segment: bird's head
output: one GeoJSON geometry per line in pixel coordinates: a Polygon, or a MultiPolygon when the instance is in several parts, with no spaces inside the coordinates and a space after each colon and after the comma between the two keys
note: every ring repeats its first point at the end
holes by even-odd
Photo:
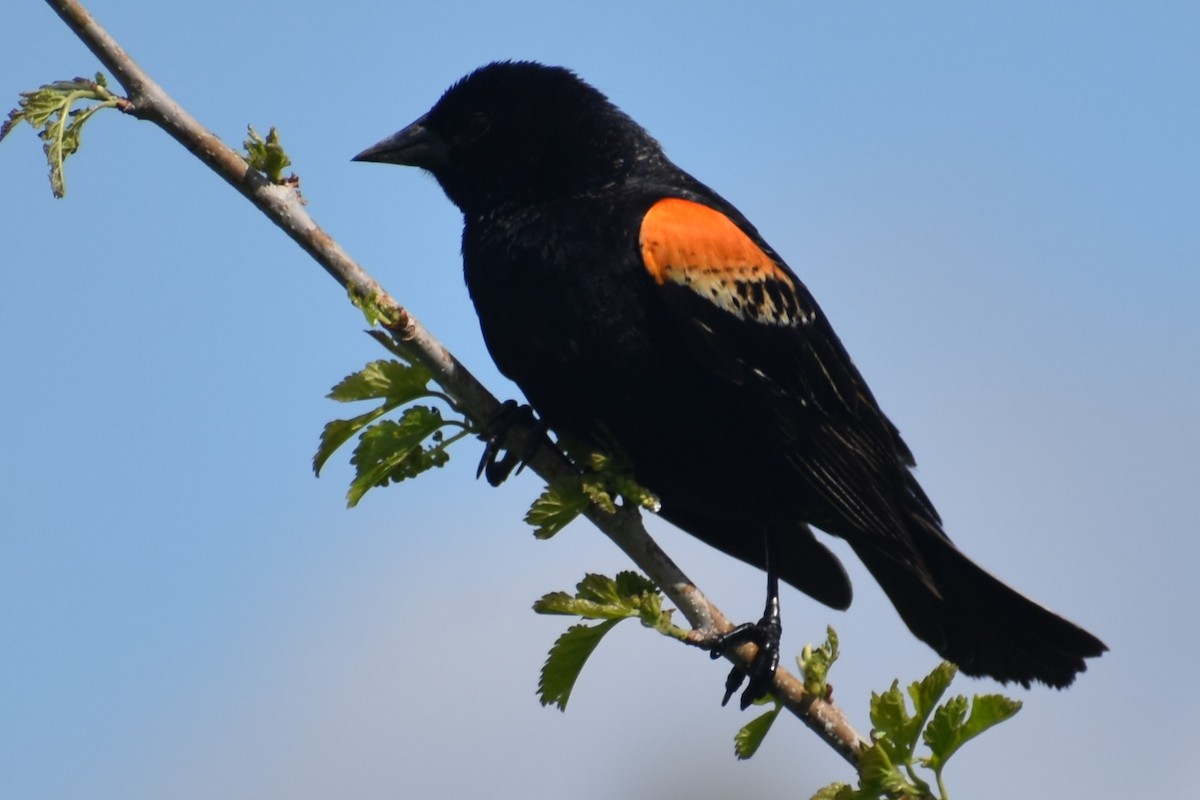
{"type": "Polygon", "coordinates": [[[592,87],[567,69],[530,62],[496,62],[478,69],[451,86],[429,112],[399,132],[358,154],[354,160],[417,166],[430,172],[455,204],[467,214],[484,213],[509,203],[542,203],[597,189],[622,181],[635,171],[663,157],[654,139],[592,87]]]}

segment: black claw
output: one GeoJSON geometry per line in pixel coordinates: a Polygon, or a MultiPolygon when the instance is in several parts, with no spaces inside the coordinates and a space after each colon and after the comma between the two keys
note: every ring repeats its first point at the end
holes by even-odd
{"type": "Polygon", "coordinates": [[[491,435],[482,437],[485,445],[476,473],[476,479],[480,478],[486,470],[493,466],[496,461],[496,457],[502,450],[499,437],[491,435]]]}
{"type": "Polygon", "coordinates": [[[743,710],[770,692],[779,660],[781,629],[776,602],[773,614],[769,612],[757,623],[745,623],[716,638],[710,654],[714,659],[721,657],[728,648],[735,647],[747,642],[755,644],[758,650],[747,670],[734,666],[727,677],[722,705],[724,706],[748,677],[749,681],[740,699],[740,706],[743,710]]]}
{"type": "Polygon", "coordinates": [[[485,476],[491,486],[499,486],[514,472],[519,473],[539,447],[547,429],[546,422],[536,419],[530,406],[518,404],[514,399],[503,402],[500,410],[487,425],[487,432],[480,437],[486,443],[475,477],[485,476]],[[531,444],[519,452],[506,449],[505,442],[509,429],[519,422],[536,428],[537,434],[531,444]]]}
{"type": "Polygon", "coordinates": [[[725,687],[725,692],[721,703],[722,707],[726,706],[733,695],[741,685],[745,679],[746,673],[737,667],[733,667],[726,680],[725,687]]]}
{"type": "Polygon", "coordinates": [[[742,711],[759,699],[768,695],[773,685],[775,675],[779,660],[779,631],[777,626],[759,646],[758,652],[750,667],[748,684],[740,699],[740,706],[742,711]]]}
{"type": "Polygon", "coordinates": [[[740,706],[743,711],[756,701],[768,695],[772,687],[780,655],[780,641],[782,629],[778,595],[778,581],[772,570],[768,569],[768,597],[763,617],[756,623],[744,623],[714,638],[710,654],[713,659],[721,657],[728,648],[749,642],[757,645],[757,652],[746,671],[736,665],[727,677],[722,705],[723,707],[748,677],[749,681],[740,699],[740,706]]]}
{"type": "Polygon", "coordinates": [[[485,448],[477,472],[477,478],[483,475],[491,486],[496,487],[502,484],[522,463],[520,458],[513,452],[507,451],[500,455],[503,449],[498,438],[487,438],[485,448]]]}

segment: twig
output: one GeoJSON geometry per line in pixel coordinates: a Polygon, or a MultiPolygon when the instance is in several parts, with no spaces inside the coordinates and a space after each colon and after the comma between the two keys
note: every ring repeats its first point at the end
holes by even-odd
{"type": "MultiPolygon", "coordinates": [[[[495,417],[501,403],[364,269],[311,219],[293,186],[274,184],[249,166],[241,155],[204,128],[156,84],[76,0],[46,0],[54,10],[122,85],[130,101],[121,109],[134,117],[155,123],[242,194],[316,260],[340,285],[358,295],[372,298],[395,322],[386,326],[404,352],[433,371],[436,380],[469,416],[480,421],[495,417]]],[[[694,629],[692,643],[699,644],[732,627],[728,619],[713,605],[647,534],[636,509],[626,507],[611,515],[593,507],[586,515],[651,578],[680,610],[694,629]]],[[[781,668],[776,676],[775,693],[784,705],[853,765],[866,741],[855,731],[837,705],[806,692],[801,682],[781,668]]],[[[539,447],[528,466],[546,481],[573,474],[573,469],[562,454],[549,447],[539,447]]],[[[510,444],[520,452],[537,433],[514,425],[510,444]]],[[[755,653],[754,645],[744,645],[729,656],[743,668],[755,653]]]]}

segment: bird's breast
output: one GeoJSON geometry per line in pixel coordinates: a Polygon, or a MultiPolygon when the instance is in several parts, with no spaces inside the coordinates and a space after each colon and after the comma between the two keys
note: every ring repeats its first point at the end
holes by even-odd
{"type": "Polygon", "coordinates": [[[635,428],[666,413],[685,386],[700,379],[694,360],[681,344],[656,289],[641,262],[637,229],[642,210],[622,211],[607,203],[603,211],[581,205],[563,204],[554,208],[526,209],[521,213],[467,223],[463,245],[465,276],[489,351],[500,369],[520,386],[533,406],[556,425],[574,427],[635,428]]]}

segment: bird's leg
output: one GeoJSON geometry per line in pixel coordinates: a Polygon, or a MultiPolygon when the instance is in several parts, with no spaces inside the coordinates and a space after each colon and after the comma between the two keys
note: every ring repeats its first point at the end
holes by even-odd
{"type": "Polygon", "coordinates": [[[735,666],[727,678],[722,705],[726,705],[733,694],[749,676],[749,682],[740,699],[740,707],[744,710],[752,703],[768,694],[772,686],[779,659],[780,640],[782,631],[780,610],[778,576],[770,555],[770,546],[768,540],[767,553],[767,599],[762,618],[756,623],[744,623],[717,637],[713,643],[711,654],[714,659],[721,657],[728,648],[748,642],[754,643],[758,650],[747,671],[735,666]]]}
{"type": "Polygon", "coordinates": [[[489,484],[494,487],[503,483],[515,470],[519,473],[540,445],[548,427],[545,421],[535,418],[531,407],[508,399],[503,403],[499,412],[487,423],[486,431],[481,437],[486,444],[475,477],[485,476],[489,484]],[[538,434],[531,438],[531,444],[519,452],[507,449],[505,442],[509,429],[519,422],[532,426],[538,434]]]}

